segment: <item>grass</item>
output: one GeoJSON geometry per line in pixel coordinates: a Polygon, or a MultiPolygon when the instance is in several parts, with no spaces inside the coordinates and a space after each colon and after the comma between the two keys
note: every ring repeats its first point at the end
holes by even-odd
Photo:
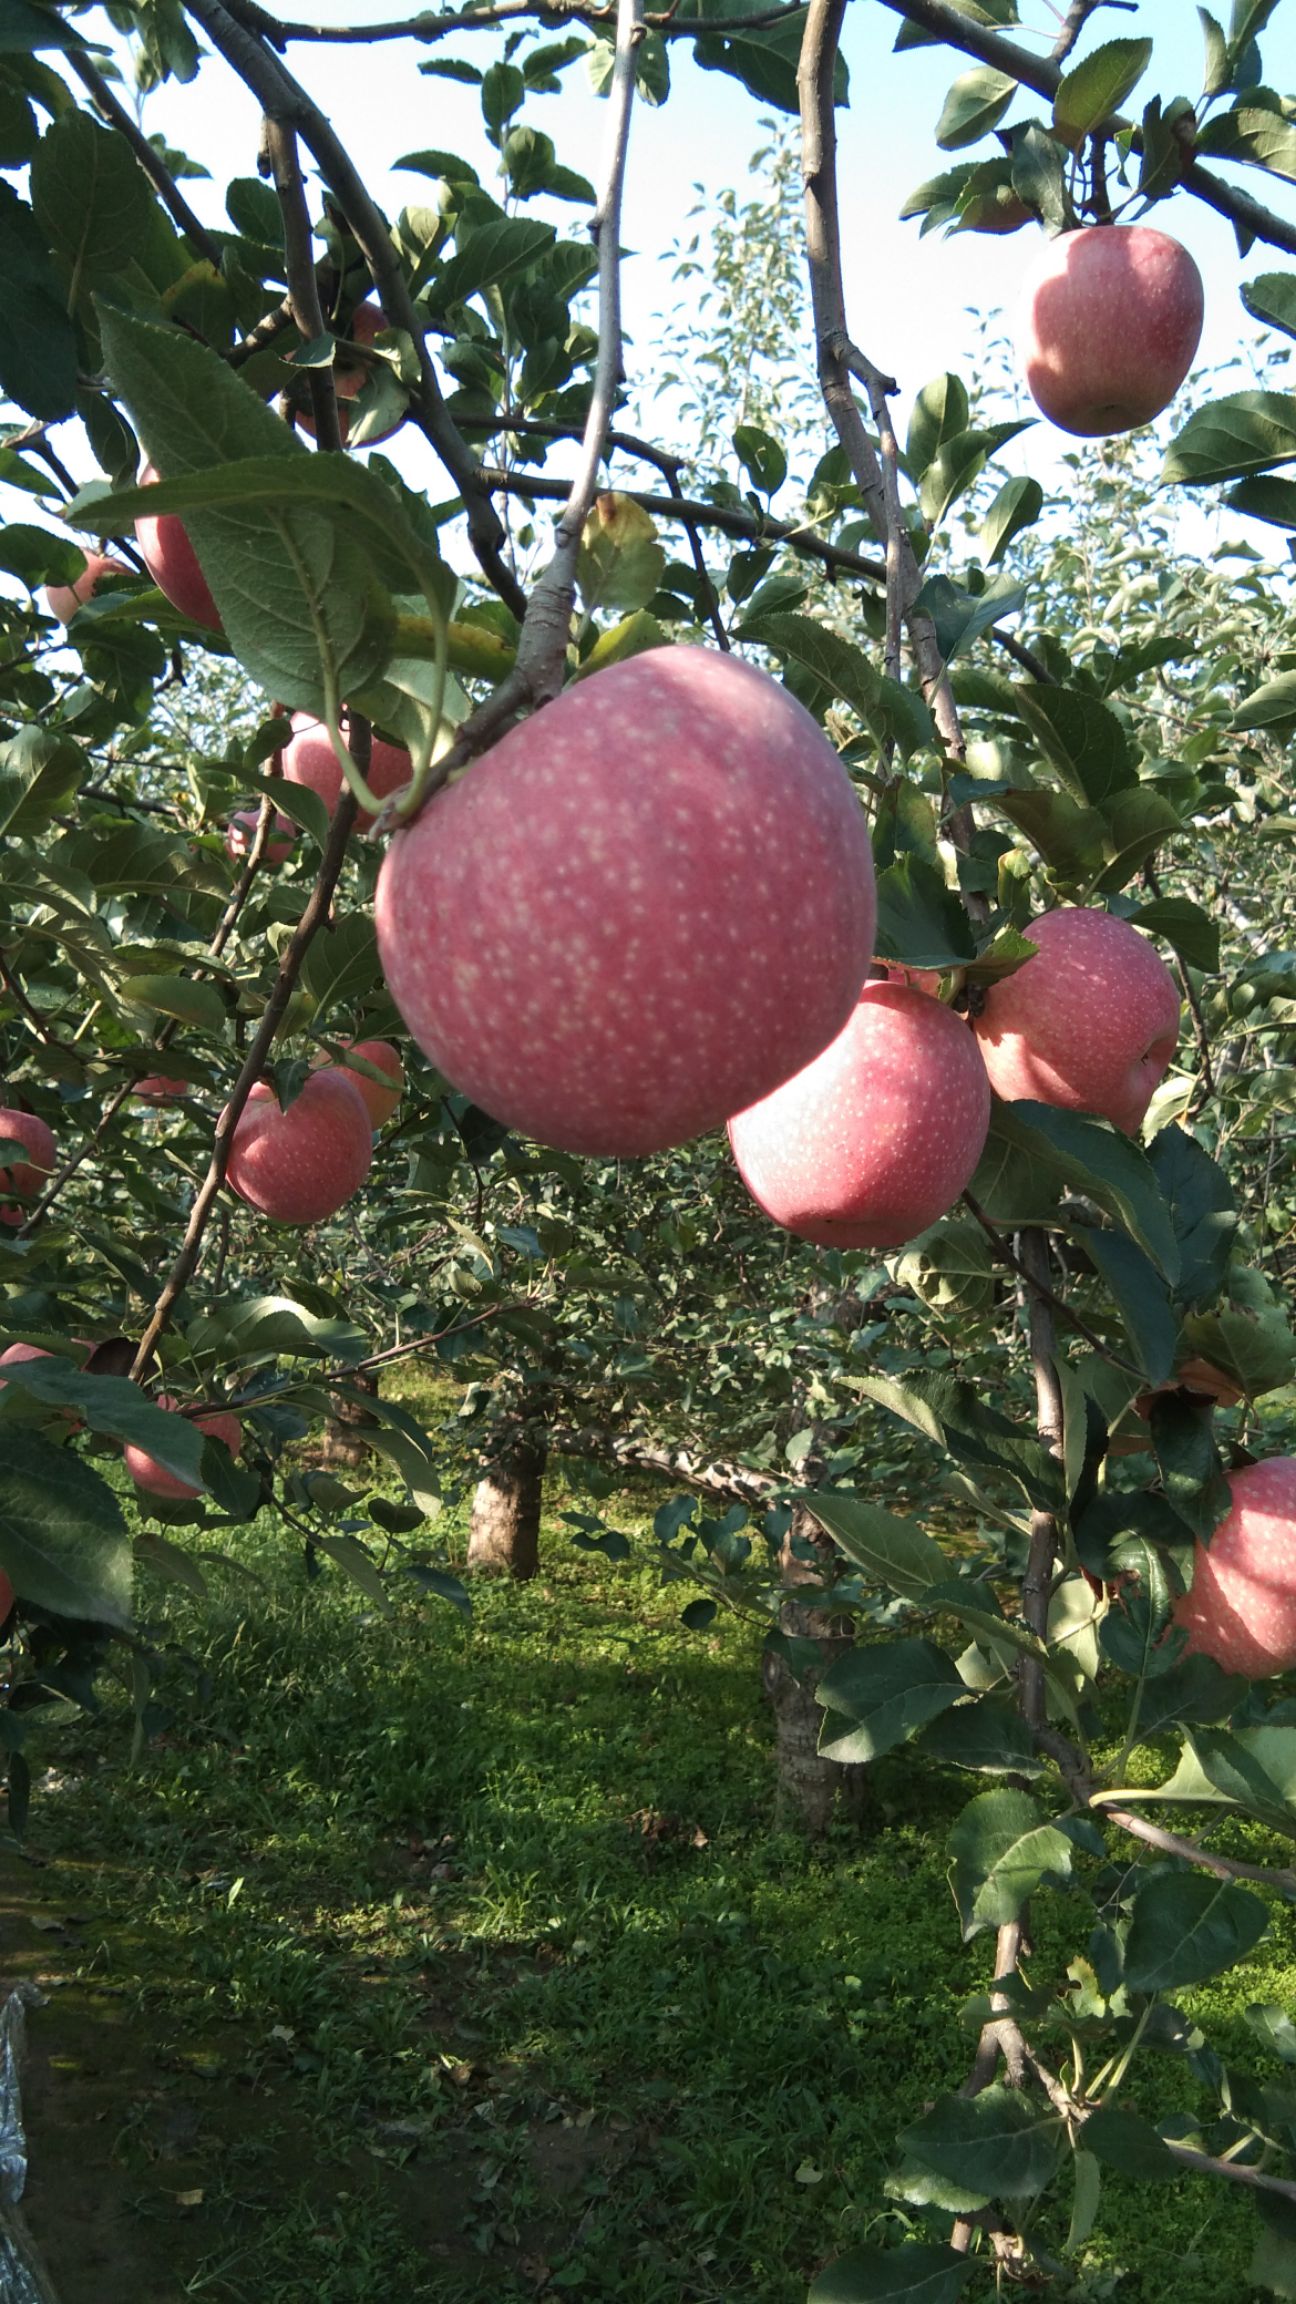
{"type": "MultiPolygon", "coordinates": [[[[815,1850],[771,1829],[772,1732],[760,1694],[756,1632],[729,1620],[691,1636],[649,1568],[611,1568],[548,1532],[543,1577],[529,1588],[481,1588],[471,1635],[447,1606],[403,1598],[386,1619],[333,1570],[309,1582],[295,1541],[266,1521],[240,1547],[264,1585],[217,1568],[207,1602],[153,1585],[142,1602],[168,1654],[172,1721],[130,1773],[126,1691],[101,1721],[56,1729],[45,1741],[60,1786],[38,1791],[31,1844],[48,1865],[22,1886],[30,1910],[77,1911],[67,1946],[40,1950],[72,2046],[108,2026],[114,2210],[136,2253],[127,2296],[228,2304],[375,2304],[390,2297],[513,2304],[540,2294],[617,2304],[798,2304],[817,2266],[844,2247],[903,2236],[906,2213],[883,2195],[896,2129],[966,2074],[972,2044],[958,2009],[989,1977],[990,1937],[962,1947],[945,1877],[944,1840],[969,1784],[892,1759],[877,1767],[874,1826],[815,1850]],[[168,2161],[158,2120],[182,2121],[196,2089],[199,2128],[168,2161]],[[162,2242],[157,2290],[137,2280],[151,2230],[162,2242]]],[[[1113,2176],[1074,2296],[1146,2304],[1216,2304],[1243,2296],[1254,2226],[1249,2203],[1198,2182],[1140,2187],[1113,2176]]],[[[1197,1996],[1223,2054],[1255,2068],[1240,2009],[1249,1998],[1290,1998],[1289,1943],[1277,1932],[1244,1974],[1197,1996]]],[[[1042,1899],[1037,1963],[1059,1978],[1084,1941],[1081,1906],[1042,1899]]],[[[71,2252],[60,2265],[64,2304],[112,2304],[117,2292],[71,2252]]],[[[87,2150],[85,2136],[33,2117],[33,2218],[43,2156],[87,2150]]],[[[615,1500],[623,1524],[652,1510],[644,1492],[615,1500]]]]}

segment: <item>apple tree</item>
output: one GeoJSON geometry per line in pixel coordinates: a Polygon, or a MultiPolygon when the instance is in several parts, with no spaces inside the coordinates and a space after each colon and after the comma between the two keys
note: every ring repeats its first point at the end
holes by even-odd
{"type": "MultiPolygon", "coordinates": [[[[1048,521],[1025,430],[950,373],[922,392],[900,445],[884,341],[861,345],[846,305],[836,171],[845,0],[758,9],[502,6],[331,33],[234,0],[82,11],[11,0],[3,82],[4,480],[0,954],[5,1372],[0,1399],[0,1590],[20,1643],[4,1719],[18,1822],[32,1715],[125,1651],[146,1706],[150,1657],[131,1629],[131,1566],[193,1583],[207,1542],[266,1507],[384,1600],[383,1556],[462,1604],[428,1540],[440,1450],[379,1386],[368,1430],[404,1491],[361,1498],[289,1453],[358,1380],[413,1352],[462,1368],[482,1344],[519,1446],[567,1399],[624,1423],[647,1345],[642,1417],[674,1446],[705,1438],[784,1502],[761,1529],[778,1660],[831,1769],[866,1770],[882,1755],[981,1780],[949,1835],[958,1920],[985,1960],[970,2070],[903,2127],[879,2236],[818,2275],[817,2304],[982,2294],[1082,2259],[1106,2169],[1245,2186],[1258,2210],[1252,2281],[1282,2295],[1296,2280],[1296,2111],[1271,2067],[1296,2061],[1289,2016],[1254,2005],[1259,2072],[1225,2060],[1182,1995],[1245,1960],[1296,1892],[1279,1847],[1296,1826],[1296,1491],[1256,1406],[1293,1372],[1279,1289],[1290,1250],[1288,847],[1281,754],[1296,718],[1284,573],[1146,564],[1162,505],[1140,450],[1095,445],[1104,430],[1163,411],[1194,357],[1192,283],[1165,228],[1188,200],[1229,217],[1241,248],[1296,249],[1278,198],[1296,174],[1294,103],[1265,83],[1260,48],[1277,0],[1199,11],[1205,61],[1100,30],[1076,0],[1043,56],[1020,37],[1014,1],[888,0],[900,51],[940,43],[957,64],[934,139],[952,161],[904,203],[923,227],[1046,236],[1021,356],[1037,404],[1079,438],[1071,533],[1048,521]],[[727,447],[621,431],[620,214],[637,102],[667,100],[676,42],[795,127],[817,389],[740,405],[727,447]],[[439,148],[406,158],[430,192],[389,219],[294,62],[297,48],[356,39],[429,49],[421,69],[477,86],[492,168],[439,148]],[[256,100],[264,126],[212,225],[192,205],[192,165],[122,101],[120,41],[144,90],[193,75],[202,43],[256,100]],[[529,115],[579,62],[608,101],[607,160],[590,183],[529,115]],[[899,1514],[869,1474],[886,1419],[956,1508],[899,1514]],[[637,1276],[591,1338],[582,1310],[624,1269],[637,1276]],[[777,409],[818,441],[796,484],[777,409]],[[416,436],[436,482],[415,487],[401,448],[416,436]],[[1153,2050],[1187,2077],[1166,2111],[1153,2050]],[[1192,1028],[1166,1077],[1182,993],[1192,1028]],[[1074,370],[1105,340],[1113,376],[1074,370]]],[[[1265,383],[1177,404],[1159,484],[1292,529],[1296,399],[1265,383]]],[[[665,1515],[663,1568],[725,1594],[754,1550],[736,1519],[665,1515]]],[[[1244,301],[1280,337],[1296,333],[1291,274],[1262,272],[1244,301]]]]}

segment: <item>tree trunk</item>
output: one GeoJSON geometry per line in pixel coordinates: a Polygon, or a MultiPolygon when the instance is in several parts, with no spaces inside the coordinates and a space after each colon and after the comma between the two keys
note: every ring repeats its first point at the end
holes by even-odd
{"type": "MultiPolygon", "coordinates": [[[[365,1433],[377,1421],[361,1401],[337,1396],[334,1403],[335,1413],[327,1420],[320,1448],[320,1462],[329,1467],[357,1468],[370,1452],[365,1433]]],[[[347,1379],[350,1387],[373,1397],[378,1396],[379,1384],[376,1373],[362,1371],[347,1379]]]]}
{"type": "Polygon", "coordinates": [[[473,1494],[467,1566],[476,1572],[505,1573],[519,1580],[531,1579],[539,1570],[538,1546],[547,1451],[544,1441],[515,1427],[501,1434],[499,1448],[479,1480],[473,1494]]]}
{"type": "MultiPolygon", "coordinates": [[[[855,1822],[862,1822],[869,1805],[868,1770],[863,1764],[845,1765],[819,1755],[817,1744],[823,1712],[815,1697],[818,1684],[831,1665],[854,1644],[847,1620],[834,1611],[789,1597],[781,1604],[779,1622],[783,1634],[813,1641],[820,1657],[796,1676],[782,1657],[767,1650],[763,1660],[763,1683],[775,1714],[777,1760],[775,1826],[797,1828],[811,1838],[823,1838],[838,1806],[855,1822]]],[[[805,1509],[797,1507],[782,1551],[784,1583],[817,1586],[836,1556],[831,1543],[805,1509]],[[793,1553],[794,1538],[812,1542],[821,1565],[813,1566],[793,1553]]]]}

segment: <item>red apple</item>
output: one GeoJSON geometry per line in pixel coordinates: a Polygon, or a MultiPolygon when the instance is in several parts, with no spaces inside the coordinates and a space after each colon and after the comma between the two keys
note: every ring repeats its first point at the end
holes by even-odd
{"type": "MultiPolygon", "coordinates": [[[[345,403],[356,400],[373,370],[363,362],[348,362],[340,349],[333,366],[334,391],[339,404],[339,430],[343,446],[347,444],[350,428],[350,415],[345,403]]],[[[370,299],[357,307],[350,322],[350,335],[353,341],[365,348],[372,347],[378,334],[389,325],[379,305],[370,299]]],[[[296,423],[312,438],[317,434],[313,412],[308,397],[294,409],[296,423]]],[[[372,446],[390,437],[406,419],[403,408],[401,413],[369,436],[363,445],[372,446]]]]}
{"type": "Polygon", "coordinates": [[[1170,972],[1149,943],[1129,924],[1101,911],[1063,908],[1043,915],[1024,930],[1039,952],[1014,973],[988,986],[975,1026],[992,1087],[1002,1099],[1031,1099],[1104,1117],[1128,1134],[1137,1133],[1154,1091],[1171,1061],[1179,1030],[1179,995],[1170,972]]]}
{"type": "Polygon", "coordinates": [[[285,1224],[310,1224],[332,1215],[357,1191],[367,1175],[372,1161],[372,1131],[369,1114],[353,1076],[332,1067],[310,1074],[296,1100],[284,1111],[268,1083],[257,1083],[235,1127],[226,1180],[241,1197],[261,1213],[285,1224]]]}
{"type": "MultiPolygon", "coordinates": [[[[32,1161],[17,1161],[10,1167],[0,1169],[0,1189],[17,1193],[21,1201],[32,1202],[55,1169],[56,1159],[55,1139],[48,1125],[36,1115],[11,1108],[0,1108],[0,1138],[20,1142],[32,1153],[32,1161]]],[[[15,1228],[22,1224],[29,1209],[9,1202],[0,1206],[0,1224],[15,1228]]]]}
{"type": "MultiPolygon", "coordinates": [[[[197,623],[217,632],[223,628],[221,618],[190,539],[179,515],[172,514],[138,516],[135,523],[136,541],[154,582],[176,609],[197,623]]],[[[157,483],[160,476],[153,464],[147,462],[139,472],[138,483],[142,488],[157,483]]]]}
{"type": "Polygon", "coordinates": [[[1227,1671],[1258,1679],[1296,1666],[1296,1457],[1269,1458],[1228,1474],[1230,1509],[1206,1545],[1195,1545],[1192,1588],[1175,1602],[1174,1619],[1188,1631],[1187,1652],[1209,1655],[1227,1671]]]}
{"type": "Polygon", "coordinates": [[[730,1142],[738,1169],[753,1198],[776,1223],[812,1242],[846,1248],[894,1249],[915,1236],[951,1208],[967,1184],[984,1149],[990,1114],[990,1089],[977,1043],[965,1019],[916,988],[877,981],[866,983],[843,1031],[806,1068],[729,1122],[730,1142]]]}
{"type": "MultiPolygon", "coordinates": [[[[289,781],[310,788],[319,795],[331,815],[336,811],[345,781],[326,727],[311,714],[294,713],[291,722],[293,733],[281,755],[280,774],[289,781]]],[[[370,763],[365,777],[374,793],[384,799],[410,782],[413,769],[408,751],[375,734],[372,739],[370,763]]],[[[356,819],[359,829],[368,828],[374,821],[373,815],[362,811],[356,819]]],[[[341,728],[345,737],[345,717],[341,728]]]]}
{"type": "Polygon", "coordinates": [[[192,1084],[188,1081],[161,1075],[145,1076],[137,1082],[131,1092],[136,1099],[159,1104],[175,1099],[187,1097],[192,1091],[192,1084]]]}
{"type": "MultiPolygon", "coordinates": [[[[126,1443],[123,1450],[123,1462],[137,1488],[147,1493],[174,1500],[190,1500],[202,1494],[201,1488],[186,1482],[136,1444],[126,1443]]],[[[231,1455],[236,1456],[241,1446],[242,1432],[240,1419],[230,1412],[210,1411],[196,1416],[192,1420],[198,1431],[224,1443],[231,1455]]],[[[160,1394],[155,1405],[168,1412],[178,1413],[179,1404],[172,1395],[160,1394]]]]}
{"type": "Polygon", "coordinates": [[[1082,227],[1048,241],[1024,284],[1019,314],[1018,345],[1027,386],[1040,411],[1059,428],[1079,436],[1111,435],[1147,424],[1168,406],[1191,367],[1201,334],[1204,303],[1202,281],[1194,260],[1178,242],[1148,225],[1103,225],[1082,227]]]}
{"type": "Polygon", "coordinates": [[[507,1125],[568,1151],[624,1156],[680,1144],[723,1122],[803,1067],[845,1024],[869,965],[876,914],[866,818],[837,755],[807,711],[775,680],[731,655],[678,645],[624,660],[577,684],[499,743],[393,838],[379,877],[375,917],[386,982],[415,1040],[457,1088],[507,1125]]]}
{"type": "MultiPolygon", "coordinates": [[[[251,850],[259,819],[259,809],[253,808],[234,812],[225,827],[225,852],[234,860],[245,858],[251,850]]],[[[291,818],[276,810],[261,861],[264,866],[277,867],[290,855],[296,840],[296,829],[291,818]]]]}
{"type": "Polygon", "coordinates": [[[315,1068],[339,1069],[356,1087],[364,1101],[374,1128],[381,1128],[398,1107],[404,1085],[403,1067],[398,1050],[387,1040],[371,1039],[358,1042],[340,1043],[345,1051],[358,1056],[386,1075],[392,1085],[386,1087],[370,1077],[347,1066],[334,1066],[326,1053],[321,1052],[312,1061],[315,1068]]]}
{"type": "Polygon", "coordinates": [[[46,602],[49,612],[64,625],[69,624],[81,606],[91,598],[101,578],[106,575],[129,575],[135,572],[121,561],[96,553],[86,553],[83,572],[69,585],[51,585],[46,590],[46,602]]]}
{"type": "MultiPolygon", "coordinates": [[[[0,1353],[0,1366],[47,1357],[60,1358],[64,1356],[24,1342],[16,1342],[0,1353]]],[[[82,1419],[78,1411],[69,1406],[55,1410],[35,1401],[35,1395],[30,1395],[34,1403],[50,1415],[56,1415],[74,1431],[81,1430],[82,1419]]],[[[74,1340],[86,1353],[90,1348],[81,1340],[74,1340]]],[[[5,1388],[6,1380],[0,1378],[0,1392],[5,1388]]]]}

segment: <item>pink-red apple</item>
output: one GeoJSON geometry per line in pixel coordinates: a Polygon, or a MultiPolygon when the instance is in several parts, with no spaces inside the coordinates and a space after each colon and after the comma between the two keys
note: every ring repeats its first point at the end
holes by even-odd
{"type": "MultiPolygon", "coordinates": [[[[357,399],[372,371],[364,361],[347,360],[340,348],[333,367],[334,392],[338,401],[339,431],[343,445],[347,445],[350,429],[350,414],[346,404],[357,399]]],[[[350,323],[350,338],[365,349],[372,348],[378,335],[388,324],[379,305],[370,299],[357,307],[350,323]]],[[[316,427],[310,402],[307,396],[294,410],[296,422],[311,438],[315,437],[316,427]]],[[[371,435],[363,445],[372,446],[390,437],[406,419],[404,409],[371,435]]]]}
{"type": "Polygon", "coordinates": [[[1102,225],[1083,227],[1048,240],[1023,286],[1018,325],[1019,352],[1028,389],[1041,412],[1059,428],[1079,436],[1111,435],[1147,424],[1168,406],[1191,367],[1200,338],[1204,306],[1202,280],[1194,260],[1179,243],[1149,225],[1102,225]]]}
{"type": "MultiPolygon", "coordinates": [[[[63,1356],[54,1354],[46,1349],[23,1342],[16,1342],[0,1353],[0,1366],[49,1357],[58,1359],[63,1356]]],[[[69,1406],[49,1413],[55,1413],[73,1430],[80,1430],[82,1421],[80,1414],[73,1408],[69,1406]]],[[[0,1378],[0,1392],[5,1388],[6,1380],[0,1378]]]]}
{"type": "MultiPolygon", "coordinates": [[[[345,780],[326,727],[309,713],[292,714],[292,735],[280,757],[280,774],[289,781],[312,789],[323,801],[331,816],[336,811],[345,780]]],[[[365,777],[375,795],[384,799],[410,782],[412,769],[409,751],[375,734],[372,739],[370,761],[365,777]]],[[[361,811],[356,819],[359,829],[366,829],[374,822],[373,814],[361,811]]],[[[341,732],[347,733],[344,716],[341,732]]]]}
{"type": "Polygon", "coordinates": [[[333,1215],[357,1191],[367,1175],[372,1161],[372,1129],[368,1111],[353,1076],[333,1067],[309,1074],[296,1100],[284,1111],[268,1082],[255,1085],[235,1128],[226,1175],[233,1190],[261,1213],[281,1223],[303,1226],[333,1215]]]}
{"type": "Polygon", "coordinates": [[[964,1018],[913,986],[867,982],[843,1031],[806,1068],[729,1122],[729,1138],[739,1173],[756,1202],[777,1224],[812,1242],[846,1248],[891,1249],[907,1242],[949,1210],[968,1183],[984,1149],[990,1114],[990,1087],[975,1038],[964,1018]]]}
{"type": "Polygon", "coordinates": [[[870,964],[875,918],[872,858],[864,814],[838,757],[811,716],[778,682],[732,655],[675,645],[619,662],[570,688],[536,717],[513,730],[393,838],[379,877],[375,918],[386,981],[413,1038],[455,1086],[505,1124],[567,1151],[622,1156],[674,1146],[717,1126],[802,1068],[845,1024],[870,964]]]}
{"type": "MultiPolygon", "coordinates": [[[[32,1155],[31,1161],[16,1161],[12,1166],[0,1168],[0,1191],[17,1192],[21,1201],[30,1203],[48,1181],[56,1164],[55,1139],[48,1125],[36,1115],[12,1108],[0,1108],[0,1139],[21,1143],[32,1155]]],[[[0,1223],[10,1227],[20,1226],[29,1210],[25,1207],[8,1202],[0,1206],[0,1223]]]]}
{"type": "Polygon", "coordinates": [[[140,1079],[130,1093],[137,1099],[158,1104],[188,1096],[192,1091],[192,1084],[186,1080],[160,1075],[151,1075],[140,1079]]]}
{"type": "MultiPolygon", "coordinates": [[[[136,1444],[126,1443],[123,1450],[124,1464],[137,1488],[146,1493],[173,1500],[192,1500],[203,1492],[200,1487],[186,1482],[136,1444]]],[[[240,1419],[230,1412],[212,1410],[195,1416],[192,1421],[199,1432],[223,1442],[232,1456],[237,1456],[241,1447],[242,1431],[240,1419]]],[[[172,1395],[160,1394],[155,1404],[164,1411],[179,1414],[179,1403],[172,1395]]]]}
{"type": "Polygon", "coordinates": [[[46,601],[50,614],[66,626],[70,623],[80,607],[91,598],[101,578],[107,575],[128,575],[135,573],[123,562],[98,553],[85,553],[83,572],[69,585],[52,585],[46,588],[46,601]]]}
{"type": "Polygon", "coordinates": [[[988,986],[975,1027],[992,1087],[1003,1100],[1029,1099],[1105,1117],[1126,1133],[1135,1134],[1173,1055],[1179,1028],[1179,995],[1170,972],[1150,944],[1131,925],[1101,911],[1064,908],[1043,915],[1023,931],[1039,950],[1018,971],[988,986]]]}
{"type": "MultiPolygon", "coordinates": [[[[180,517],[174,514],[140,515],[134,524],[137,543],[153,581],[176,609],[197,623],[217,632],[222,629],[221,619],[195,551],[180,517]]],[[[153,464],[147,462],[138,474],[139,487],[156,484],[160,476],[153,464]]]]}
{"type": "Polygon", "coordinates": [[[312,1061],[314,1068],[330,1067],[342,1071],[347,1079],[353,1082],[364,1101],[374,1128],[381,1128],[397,1109],[404,1086],[403,1066],[399,1053],[392,1043],[384,1040],[372,1039],[338,1044],[348,1053],[359,1057],[385,1075],[389,1085],[384,1085],[365,1074],[348,1066],[333,1066],[326,1052],[320,1052],[312,1061]]]}
{"type": "MultiPolygon", "coordinates": [[[[259,809],[253,808],[235,812],[228,821],[225,831],[225,850],[230,859],[239,860],[245,858],[251,850],[259,821],[259,809]]],[[[276,867],[283,863],[291,853],[296,840],[296,828],[291,819],[277,810],[272,819],[271,828],[262,855],[262,865],[276,867]]]]}
{"type": "Polygon", "coordinates": [[[1188,1633],[1187,1652],[1209,1655],[1225,1670],[1257,1680],[1296,1666],[1296,1457],[1268,1458],[1228,1474],[1230,1509],[1206,1545],[1195,1545],[1192,1588],[1175,1602],[1174,1618],[1188,1633]]]}

